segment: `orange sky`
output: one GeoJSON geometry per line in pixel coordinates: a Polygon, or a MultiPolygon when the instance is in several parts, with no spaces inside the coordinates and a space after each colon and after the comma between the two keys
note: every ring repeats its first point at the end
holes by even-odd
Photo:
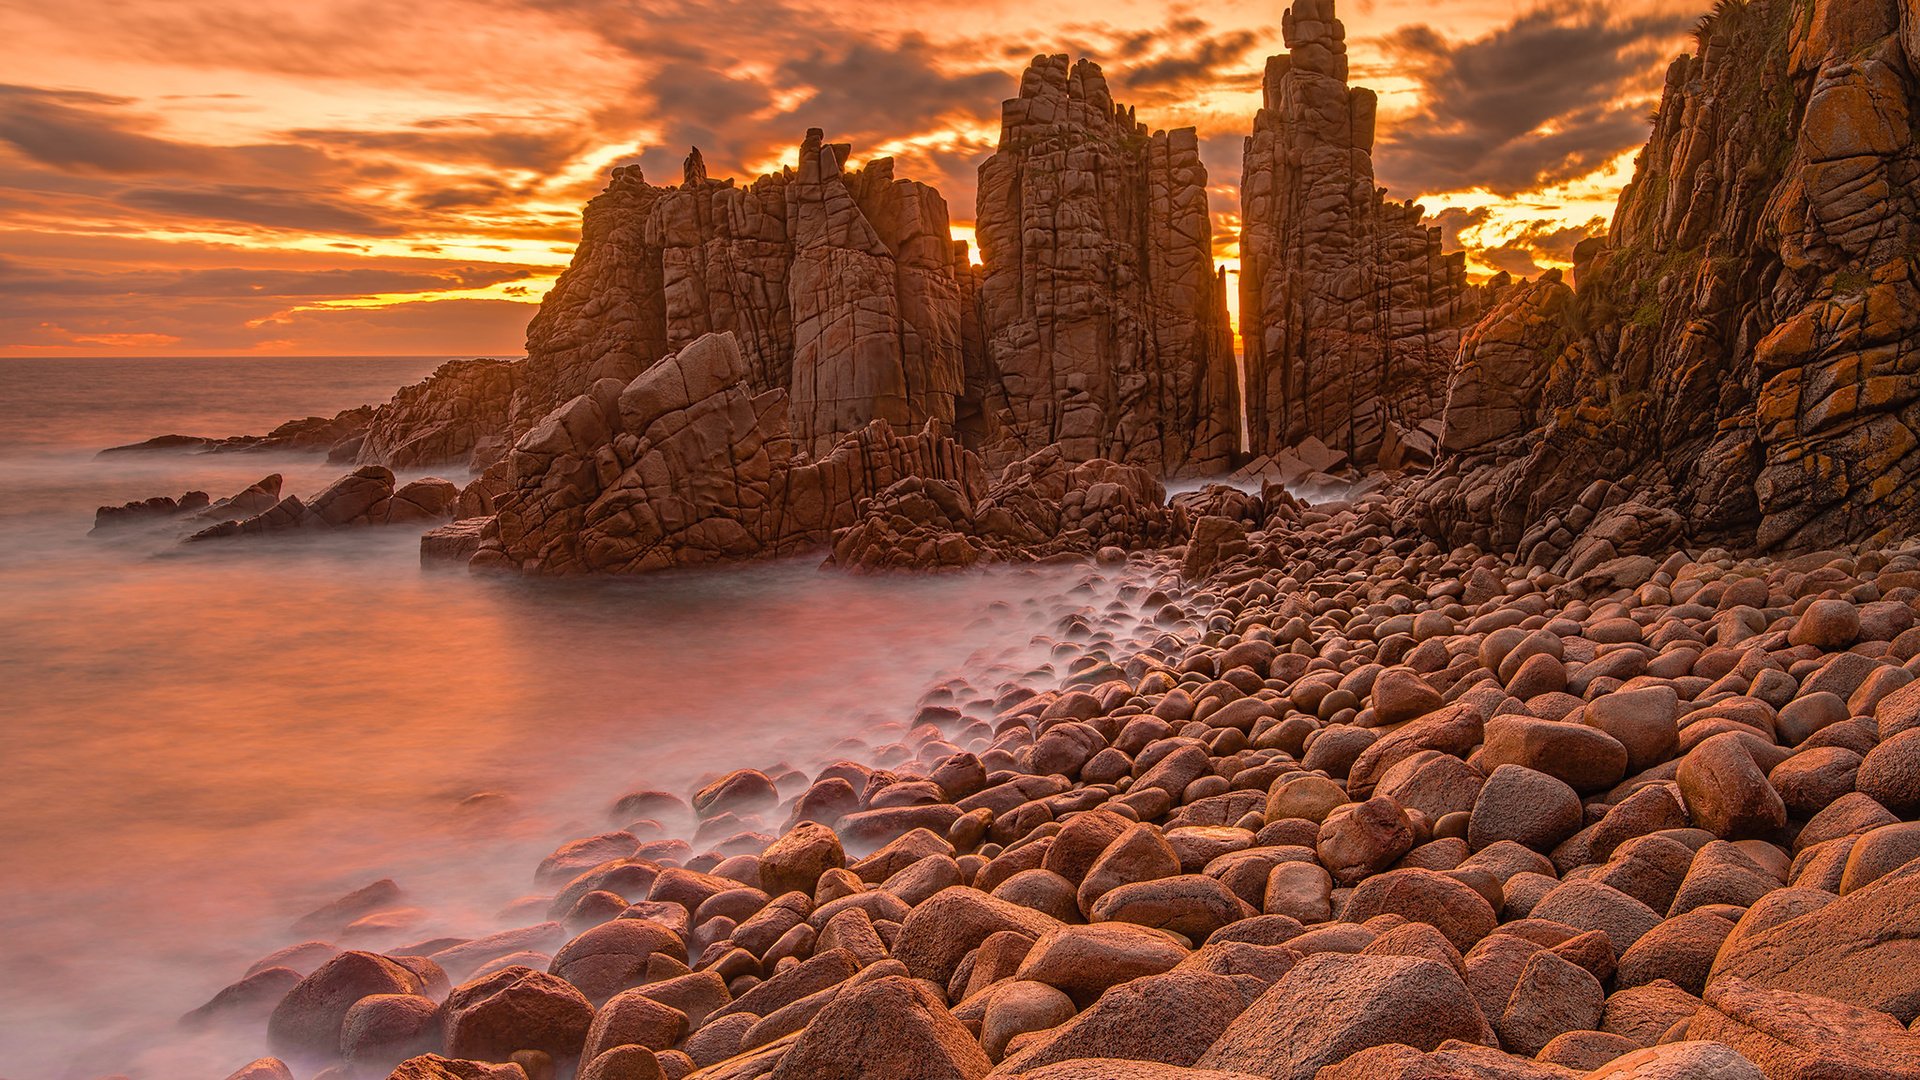
{"type": "MultiPolygon", "coordinates": [[[[933,182],[948,196],[960,235],[972,215],[973,173],[997,138],[999,105],[1034,52],[1068,52],[1101,60],[1119,98],[1155,127],[1197,125],[1213,181],[1218,257],[1232,267],[1241,137],[1249,129],[1264,57],[1281,50],[1278,3],[1153,4],[1121,0],[1044,5],[988,0],[919,0],[855,6],[783,0],[72,0],[0,12],[0,356],[187,354],[516,354],[536,302],[572,252],[580,207],[612,164],[639,161],[652,178],[675,178],[687,144],[701,144],[714,175],[746,175],[783,164],[809,125],[856,145],[856,158],[893,153],[899,174],[933,182]]],[[[1532,9],[1486,0],[1351,0],[1343,4],[1358,82],[1381,91],[1380,181],[1397,197],[1419,197],[1484,273],[1565,265],[1572,246],[1605,219],[1644,136],[1666,62],[1684,48],[1704,0],[1570,0],[1532,9]]]]}

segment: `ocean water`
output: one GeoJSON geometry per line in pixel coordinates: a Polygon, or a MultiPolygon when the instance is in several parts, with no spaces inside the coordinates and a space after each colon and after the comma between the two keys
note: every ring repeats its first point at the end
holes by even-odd
{"type": "Polygon", "coordinates": [[[0,906],[0,1078],[34,1080],[127,1076],[140,1080],[218,1080],[268,1049],[258,1024],[185,1032],[174,1023],[272,950],[299,940],[288,924],[317,905],[381,877],[395,877],[416,912],[386,936],[338,944],[378,949],[442,935],[471,936],[533,921],[501,910],[535,889],[533,867],[560,842],[608,829],[610,802],[637,787],[687,793],[714,770],[785,763],[806,769],[898,738],[930,686],[958,676],[977,689],[1057,663],[1051,637],[1064,614],[1121,607],[1125,574],[1072,565],[930,577],[853,577],[820,569],[816,558],[621,581],[527,583],[420,566],[415,529],[179,546],[177,526],[88,536],[95,506],[201,488],[217,499],[279,471],[289,492],[309,496],[343,471],[311,457],[175,454],[94,457],[98,449],[163,434],[262,433],[282,420],[381,400],[442,360],[421,358],[0,360],[0,906]],[[477,816],[462,801],[485,792],[499,811],[477,816]]]}

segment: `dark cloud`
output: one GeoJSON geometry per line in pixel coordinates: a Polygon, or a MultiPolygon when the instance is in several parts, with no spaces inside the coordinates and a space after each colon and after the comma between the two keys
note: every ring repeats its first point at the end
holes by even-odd
{"type": "Polygon", "coordinates": [[[441,119],[417,124],[408,129],[391,131],[301,129],[287,133],[289,138],[336,149],[385,152],[420,161],[475,163],[497,168],[552,173],[591,147],[591,140],[575,126],[558,124],[546,128],[526,126],[525,121],[476,116],[441,119]]]}
{"type": "Polygon", "coordinates": [[[30,159],[58,169],[111,174],[133,174],[205,170],[215,164],[203,149],[144,134],[133,121],[112,114],[129,103],[125,98],[9,85],[0,87],[0,139],[30,159]]]}
{"type": "Polygon", "coordinates": [[[1120,84],[1129,90],[1183,91],[1199,88],[1215,88],[1258,79],[1258,66],[1247,64],[1248,54],[1261,39],[1252,31],[1233,31],[1217,35],[1206,34],[1206,24],[1192,20],[1196,24],[1175,36],[1171,48],[1135,58],[1122,69],[1120,84]]]}
{"type": "Polygon", "coordinates": [[[1462,239],[1463,232],[1485,226],[1493,219],[1490,209],[1484,208],[1448,208],[1426,219],[1425,225],[1441,228],[1443,250],[1450,253],[1466,250],[1479,264],[1529,279],[1543,272],[1548,264],[1570,264],[1576,248],[1583,240],[1606,235],[1607,222],[1598,217],[1579,225],[1568,225],[1559,220],[1541,218],[1506,227],[1503,234],[1484,246],[1469,244],[1462,239]]]}
{"type": "Polygon", "coordinates": [[[1485,208],[1468,209],[1449,207],[1428,218],[1423,222],[1427,227],[1438,227],[1441,231],[1443,253],[1450,254],[1464,250],[1466,246],[1461,237],[1462,232],[1484,225],[1491,218],[1491,211],[1485,208]]]}
{"type": "Polygon", "coordinates": [[[156,187],[131,189],[118,196],[123,205],[153,212],[208,221],[256,225],[270,229],[371,236],[399,236],[407,231],[402,224],[310,191],[234,185],[215,185],[195,190],[156,187]]]}
{"type": "Polygon", "coordinates": [[[41,267],[29,273],[27,266],[0,256],[0,279],[9,279],[8,292],[14,296],[115,297],[142,295],[188,298],[250,297],[258,298],[315,300],[473,289],[526,279],[535,273],[534,268],[500,264],[455,266],[429,270],[413,270],[359,267],[308,270],[228,268],[103,272],[41,267]]]}
{"type": "Polygon", "coordinates": [[[1375,163],[1383,181],[1398,191],[1439,192],[1482,187],[1503,197],[1586,176],[1646,140],[1648,99],[1657,95],[1663,68],[1696,18],[1674,12],[1627,15],[1594,0],[1574,1],[1532,9],[1497,31],[1472,41],[1454,42],[1429,26],[1406,27],[1381,42],[1405,74],[1420,83],[1420,110],[1382,133],[1375,163]]]}
{"type": "Polygon", "coordinates": [[[1536,263],[1532,252],[1514,245],[1504,245],[1483,250],[1473,253],[1478,261],[1498,271],[1503,271],[1520,278],[1532,278],[1543,272],[1544,268],[1536,263]]]}

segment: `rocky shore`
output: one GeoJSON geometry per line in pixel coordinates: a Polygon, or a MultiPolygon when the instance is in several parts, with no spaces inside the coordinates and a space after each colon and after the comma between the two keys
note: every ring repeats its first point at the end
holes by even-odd
{"type": "Polygon", "coordinates": [[[1920,624],[1920,544],[1752,561],[1713,551],[1622,561],[1576,580],[1393,534],[1388,493],[1343,503],[1241,506],[1254,525],[1212,516],[1235,540],[1209,553],[1190,543],[1088,573],[1124,577],[1134,603],[1063,619],[1056,649],[1065,682],[939,686],[892,744],[809,775],[741,769],[691,792],[630,792],[611,809],[618,830],[565,843],[537,868],[523,926],[476,940],[435,940],[381,954],[337,949],[323,939],[403,903],[392,882],[371,886],[303,919],[299,932],[322,935],[265,958],[194,1019],[261,1023],[278,1057],[247,1065],[235,1078],[857,1077],[1222,1078],[1884,1078],[1920,1076],[1920,624]]]}
{"type": "MultiPolygon", "coordinates": [[[[1078,562],[1127,599],[1059,615],[1052,670],[937,686],[885,745],[817,769],[740,769],[693,790],[620,796],[611,826],[554,850],[502,931],[375,952],[335,947],[407,902],[390,881],[340,899],[188,1020],[262,1030],[273,1052],[233,1080],[681,1080],[1024,1077],[1033,1080],[1889,1080],[1920,1077],[1920,509],[1910,478],[1920,470],[1920,170],[1910,118],[1920,99],[1920,7],[1890,0],[1757,0],[1719,5],[1670,71],[1660,112],[1608,236],[1581,244],[1572,273],[1471,285],[1421,213],[1373,187],[1373,95],[1349,85],[1344,31],[1330,0],[1296,2],[1245,149],[1244,403],[1240,401],[1194,134],[1141,125],[1092,64],[1038,56],[1010,101],[977,205],[984,267],[951,243],[939,194],[810,131],[795,167],[741,185],[712,179],[696,151],[676,187],[622,169],[587,209],[576,259],[532,322],[524,361],[454,363],[386,404],[197,449],[320,447],[360,468],[310,504],[261,489],[211,535],[455,519],[422,540],[426,558],[533,576],[639,572],[813,552],[844,570],[963,569],[989,562],[1078,562]],[[476,475],[398,487],[390,469],[446,466],[476,475]],[[1172,477],[1234,477],[1167,498],[1172,477]]],[[[204,514],[204,494],[102,510],[101,527],[204,514]]]]}

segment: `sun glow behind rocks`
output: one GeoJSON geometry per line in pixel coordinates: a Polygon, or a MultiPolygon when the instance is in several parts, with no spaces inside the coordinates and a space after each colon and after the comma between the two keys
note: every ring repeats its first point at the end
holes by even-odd
{"type": "MultiPolygon", "coordinates": [[[[787,165],[806,126],[853,144],[856,161],[892,155],[898,175],[936,185],[950,204],[957,239],[970,236],[975,171],[997,142],[1000,103],[1033,53],[1066,51],[1102,62],[1120,99],[1154,127],[1197,126],[1210,175],[1217,260],[1236,271],[1239,161],[1266,57],[1282,51],[1278,3],[1230,3],[1194,10],[1130,1],[1038,10],[1025,5],[920,0],[849,17],[799,0],[749,6],[733,0],[506,2],[427,0],[403,8],[344,0],[111,4],[85,0],[58,13],[20,12],[0,49],[9,84],[0,93],[0,354],[517,351],[525,320],[572,253],[583,205],[615,164],[641,163],[655,183],[672,180],[688,144],[700,144],[715,175],[742,178],[787,165]],[[187,265],[269,276],[280,270],[410,269],[424,276],[403,288],[196,291],[154,276],[187,265]],[[493,281],[430,281],[451,264],[493,268],[493,281]]],[[[1680,52],[1696,1],[1642,0],[1605,8],[1587,1],[1522,11],[1480,0],[1354,0],[1344,5],[1358,84],[1381,93],[1380,169],[1391,198],[1417,198],[1468,254],[1475,277],[1568,266],[1569,235],[1609,216],[1657,97],[1664,59],[1680,52]],[[1504,87],[1534,106],[1524,139],[1501,127],[1504,87]],[[1563,107],[1556,84],[1569,79],[1584,105],[1563,107]],[[1489,187],[1460,184],[1485,157],[1489,187]]]]}

